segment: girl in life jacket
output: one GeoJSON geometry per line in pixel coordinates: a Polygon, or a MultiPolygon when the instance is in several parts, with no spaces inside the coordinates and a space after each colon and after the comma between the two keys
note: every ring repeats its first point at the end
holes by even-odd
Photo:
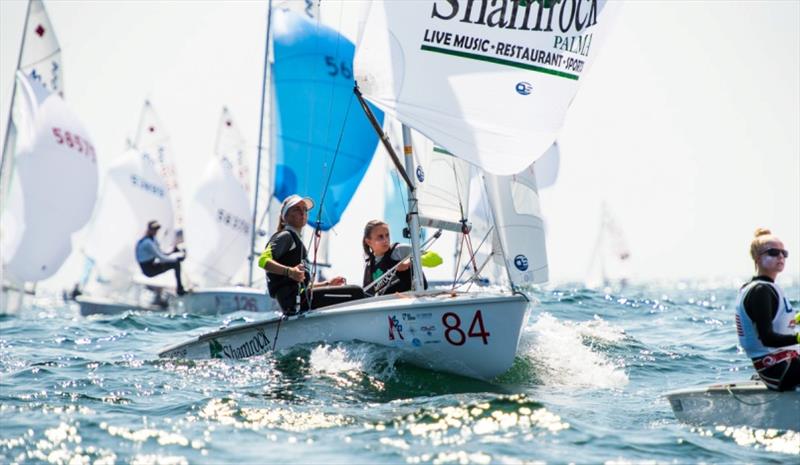
{"type": "Polygon", "coordinates": [[[779,238],[766,229],[757,229],[749,251],[755,263],[756,275],[740,289],[736,303],[736,325],[739,344],[751,359],[759,376],[769,388],[781,391],[794,389],[800,386],[800,335],[798,331],[799,315],[781,289],[775,282],[778,274],[783,271],[788,254],[779,238]]]}
{"type": "MultiPolygon", "coordinates": [[[[365,256],[365,266],[363,284],[365,288],[375,281],[379,281],[369,289],[365,290],[366,294],[375,296],[408,291],[412,289],[412,274],[410,258],[411,248],[408,244],[391,243],[388,224],[379,220],[372,220],[367,223],[364,229],[364,234],[362,244],[365,256]],[[396,270],[389,272],[394,266],[397,265],[396,270]]],[[[423,274],[424,286],[427,290],[427,282],[423,274]]]]}
{"type": "MultiPolygon", "coordinates": [[[[311,278],[307,264],[307,251],[302,241],[303,228],[307,223],[308,211],[315,206],[311,198],[304,198],[297,195],[289,195],[282,203],[277,231],[270,239],[264,251],[259,258],[259,266],[265,270],[269,295],[278,302],[284,314],[291,314],[309,309],[311,298],[308,292],[311,278]]],[[[318,282],[313,286],[341,286],[347,281],[342,277],[338,276],[330,280],[318,282]]]]}

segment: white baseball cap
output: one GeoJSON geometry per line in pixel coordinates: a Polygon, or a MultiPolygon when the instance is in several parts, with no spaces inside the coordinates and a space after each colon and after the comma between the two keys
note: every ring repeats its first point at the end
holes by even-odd
{"type": "Polygon", "coordinates": [[[312,199],[307,197],[302,197],[296,194],[294,194],[285,198],[282,204],[280,214],[281,218],[286,219],[285,216],[289,209],[295,206],[301,202],[305,202],[308,211],[314,207],[314,203],[312,199]]]}

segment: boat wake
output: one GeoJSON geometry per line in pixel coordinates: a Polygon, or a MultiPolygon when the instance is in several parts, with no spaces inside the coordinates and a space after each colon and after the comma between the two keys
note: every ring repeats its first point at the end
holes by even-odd
{"type": "Polygon", "coordinates": [[[612,360],[604,353],[603,348],[621,342],[626,336],[623,330],[608,323],[597,316],[592,320],[580,322],[561,321],[546,312],[539,315],[538,319],[523,332],[520,348],[520,353],[531,362],[531,368],[536,370],[536,378],[544,385],[612,389],[619,389],[627,385],[629,380],[622,360],[612,360]]]}

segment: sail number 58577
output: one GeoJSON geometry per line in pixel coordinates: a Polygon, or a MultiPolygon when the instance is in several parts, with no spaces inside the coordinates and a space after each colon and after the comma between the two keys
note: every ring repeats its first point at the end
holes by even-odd
{"type": "Polygon", "coordinates": [[[466,334],[461,327],[461,319],[458,314],[450,312],[446,313],[442,316],[442,323],[445,328],[445,338],[447,342],[453,345],[459,346],[464,344],[468,338],[478,337],[482,340],[484,345],[488,345],[488,341],[490,334],[485,328],[482,316],[481,311],[477,310],[473,317],[466,334]]]}
{"type": "Polygon", "coordinates": [[[96,154],[93,145],[85,139],[81,138],[78,134],[74,134],[67,130],[57,127],[52,127],[52,133],[57,143],[61,145],[65,145],[72,149],[77,151],[94,162],[96,162],[96,154]]]}

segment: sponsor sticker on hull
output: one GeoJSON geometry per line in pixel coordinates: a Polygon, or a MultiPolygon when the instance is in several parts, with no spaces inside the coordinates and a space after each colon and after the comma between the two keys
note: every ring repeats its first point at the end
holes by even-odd
{"type": "Polygon", "coordinates": [[[209,340],[209,349],[211,358],[241,359],[264,354],[272,350],[271,340],[260,329],[257,333],[243,343],[239,344],[221,342],[216,339],[209,340]]]}

